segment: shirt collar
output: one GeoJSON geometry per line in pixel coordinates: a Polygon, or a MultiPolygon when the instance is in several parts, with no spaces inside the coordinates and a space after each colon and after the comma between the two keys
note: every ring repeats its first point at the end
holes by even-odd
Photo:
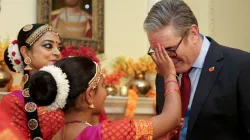
{"type": "Polygon", "coordinates": [[[204,35],[200,34],[200,36],[201,36],[203,40],[202,45],[199,56],[198,57],[192,66],[192,67],[197,68],[202,68],[204,63],[205,59],[206,56],[211,43],[209,41],[204,35]]]}

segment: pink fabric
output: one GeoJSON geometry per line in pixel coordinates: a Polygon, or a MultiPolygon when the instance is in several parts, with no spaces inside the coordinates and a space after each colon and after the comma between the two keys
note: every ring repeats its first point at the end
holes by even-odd
{"type": "Polygon", "coordinates": [[[75,140],[102,140],[101,137],[101,130],[102,124],[97,125],[99,126],[90,126],[85,128],[81,133],[75,140]]]}
{"type": "Polygon", "coordinates": [[[20,99],[20,101],[24,103],[24,98],[22,94],[22,90],[15,90],[17,91],[13,91],[13,92],[9,94],[14,94],[16,96],[20,99]]]}
{"type": "MultiPolygon", "coordinates": [[[[8,94],[12,94],[16,96],[16,98],[17,96],[19,100],[23,103],[25,103],[24,98],[22,94],[22,90],[18,90],[14,91],[8,94]]],[[[40,107],[39,105],[38,107],[40,107]]]]}

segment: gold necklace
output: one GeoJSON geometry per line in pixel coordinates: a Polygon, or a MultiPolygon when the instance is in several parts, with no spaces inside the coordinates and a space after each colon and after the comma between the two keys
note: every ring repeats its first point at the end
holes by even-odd
{"type": "MultiPolygon", "coordinates": [[[[65,124],[78,123],[83,123],[89,126],[93,126],[91,124],[86,121],[76,120],[71,121],[65,122],[65,124]]],[[[64,140],[65,136],[64,132],[65,126],[62,128],[62,139],[64,140]]]]}
{"type": "Polygon", "coordinates": [[[78,123],[83,123],[89,126],[93,126],[91,124],[86,121],[76,120],[71,121],[65,122],[65,124],[78,123]]]}

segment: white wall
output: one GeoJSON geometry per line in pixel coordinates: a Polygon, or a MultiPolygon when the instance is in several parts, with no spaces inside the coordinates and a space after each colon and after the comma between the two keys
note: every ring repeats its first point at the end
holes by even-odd
{"type": "Polygon", "coordinates": [[[36,22],[36,0],[1,0],[1,5],[2,9],[0,13],[0,37],[3,38],[10,37],[13,39],[17,37],[17,34],[22,27],[27,24],[36,22]]]}
{"type": "Polygon", "coordinates": [[[213,36],[221,43],[230,46],[230,47],[239,48],[243,50],[248,51],[250,52],[250,15],[249,17],[250,11],[250,0],[215,0],[213,1],[214,19],[214,31],[213,36]]]}
{"type": "Polygon", "coordinates": [[[250,52],[250,16],[247,14],[250,14],[250,0],[198,0],[200,1],[194,0],[185,0],[192,9],[198,20],[201,32],[214,38],[220,44],[240,49],[250,52]]]}
{"type": "Polygon", "coordinates": [[[206,35],[210,35],[212,34],[210,21],[209,19],[211,19],[211,13],[209,8],[211,4],[210,3],[211,0],[185,0],[186,3],[190,6],[196,17],[198,21],[198,25],[201,33],[206,35]]]}
{"type": "Polygon", "coordinates": [[[135,58],[146,55],[148,47],[146,35],[143,29],[143,21],[146,16],[147,12],[147,0],[105,0],[105,55],[108,59],[104,61],[104,66],[109,66],[112,59],[118,56],[122,55],[135,58]]]}

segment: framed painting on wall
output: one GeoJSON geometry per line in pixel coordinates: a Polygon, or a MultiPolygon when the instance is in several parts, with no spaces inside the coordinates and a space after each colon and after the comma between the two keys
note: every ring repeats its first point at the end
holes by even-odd
{"type": "Polygon", "coordinates": [[[74,47],[78,47],[82,45],[89,47],[93,49],[99,53],[104,53],[104,0],[37,0],[37,17],[38,23],[46,23],[51,25],[58,30],[63,44],[66,45],[71,45],[74,47]]]}

